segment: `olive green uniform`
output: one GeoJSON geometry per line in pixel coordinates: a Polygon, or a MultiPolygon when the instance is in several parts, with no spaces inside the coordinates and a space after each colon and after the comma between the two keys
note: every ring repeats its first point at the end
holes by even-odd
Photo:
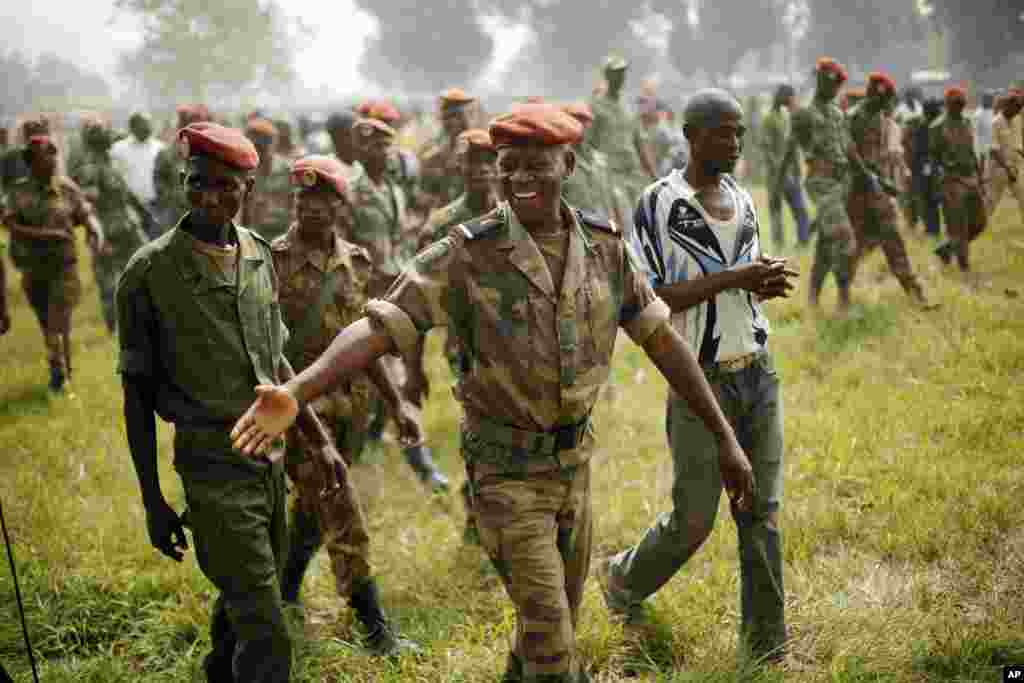
{"type": "Polygon", "coordinates": [[[594,443],[590,414],[609,373],[618,326],[624,327],[636,343],[642,343],[669,319],[669,310],[639,273],[622,235],[602,219],[587,217],[563,204],[567,230],[548,238],[533,238],[506,203],[482,219],[451,229],[449,236],[418,254],[385,298],[368,303],[366,314],[389,334],[402,354],[412,354],[424,333],[441,325],[460,342],[464,360],[458,388],[464,410],[462,445],[481,541],[503,580],[518,614],[509,677],[528,681],[577,681],[574,633],[591,555],[590,459],[594,443]]]}
{"type": "Polygon", "coordinates": [[[15,180],[7,189],[2,222],[11,232],[10,258],[22,274],[22,287],[43,332],[52,379],[56,376],[69,379],[71,373],[70,335],[72,311],[79,301],[82,287],[78,272],[78,252],[73,231],[74,226],[86,224],[94,214],[93,208],[79,187],[67,176],[55,175],[45,185],[31,175],[15,180]]]}
{"type": "Polygon", "coordinates": [[[608,172],[614,184],[620,186],[627,196],[627,203],[632,205],[651,180],[643,171],[637,146],[641,136],[636,122],[629,115],[619,100],[602,95],[592,99],[590,103],[593,114],[593,123],[587,134],[587,141],[595,149],[603,154],[607,164],[608,172]]]}
{"type": "Polygon", "coordinates": [[[290,163],[283,157],[274,153],[269,171],[265,176],[259,169],[254,175],[255,183],[243,212],[243,222],[252,230],[269,242],[283,235],[288,229],[293,219],[292,196],[293,189],[290,183],[290,163]]]}
{"type": "Polygon", "coordinates": [[[943,213],[946,221],[949,244],[939,248],[955,255],[961,270],[969,270],[968,245],[982,233],[987,223],[987,215],[974,148],[973,122],[965,116],[956,119],[944,113],[931,124],[929,131],[929,151],[932,162],[940,169],[943,198],[943,213]]]}
{"type": "Polygon", "coordinates": [[[176,227],[137,251],[119,280],[117,299],[120,351],[119,370],[125,377],[153,386],[158,416],[174,425],[174,466],[182,479],[197,560],[202,571],[219,591],[210,627],[213,650],[204,663],[209,681],[288,682],[292,649],[282,610],[279,579],[286,541],[286,489],[281,447],[268,456],[247,457],[232,449],[230,428],[252,403],[255,384],[278,384],[286,334],[278,301],[278,284],[269,245],[244,227],[232,226],[238,241],[233,251],[202,243],[186,231],[187,213],[176,227]]]}
{"type": "Polygon", "coordinates": [[[104,235],[107,248],[104,253],[95,254],[93,260],[95,277],[105,322],[112,332],[116,326],[116,312],[114,302],[117,281],[121,272],[137,249],[147,241],[142,229],[142,220],[132,202],[132,196],[123,178],[112,166],[109,156],[104,153],[84,151],[74,167],[69,162],[69,173],[83,191],[93,198],[93,204],[104,229],[104,235]]]}

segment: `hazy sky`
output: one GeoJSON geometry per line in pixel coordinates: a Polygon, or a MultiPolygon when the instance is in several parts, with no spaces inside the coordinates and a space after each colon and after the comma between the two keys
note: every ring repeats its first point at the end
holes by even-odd
{"type": "MultiPolygon", "coordinates": [[[[34,56],[44,52],[52,52],[98,72],[112,81],[115,77],[118,52],[132,48],[140,39],[132,18],[123,16],[114,20],[114,0],[2,0],[0,8],[0,49],[20,49],[34,56]]],[[[307,87],[318,88],[325,84],[340,93],[350,93],[365,89],[366,83],[358,73],[358,60],[366,37],[378,29],[376,20],[363,12],[357,10],[351,0],[287,0],[281,3],[288,13],[297,16],[318,29],[313,42],[296,57],[298,70],[307,87]]],[[[515,52],[527,37],[525,31],[487,26],[496,32],[498,42],[497,69],[515,52]]]]}

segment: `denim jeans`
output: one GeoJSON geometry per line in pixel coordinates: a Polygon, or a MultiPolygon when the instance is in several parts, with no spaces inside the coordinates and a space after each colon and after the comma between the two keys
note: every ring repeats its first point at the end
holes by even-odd
{"type": "MultiPolygon", "coordinates": [[[[779,381],[767,354],[749,367],[732,373],[709,369],[704,371],[720,405],[752,465],[756,489],[751,511],[731,510],[738,529],[740,576],[741,646],[756,656],[779,654],[786,638],[781,546],[778,515],[782,494],[783,431],[779,381]]],[[[673,511],[662,514],[646,532],[638,544],[612,558],[608,571],[616,592],[630,604],[638,604],[661,588],[691,557],[711,533],[717,514],[722,487],[716,439],[680,398],[669,397],[666,425],[674,464],[673,511]]]]}

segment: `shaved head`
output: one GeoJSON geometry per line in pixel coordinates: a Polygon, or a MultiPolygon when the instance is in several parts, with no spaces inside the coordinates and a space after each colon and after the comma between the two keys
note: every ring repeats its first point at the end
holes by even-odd
{"type": "Polygon", "coordinates": [[[742,106],[729,92],[719,89],[705,89],[698,92],[689,99],[684,110],[684,126],[695,130],[712,128],[718,125],[724,117],[735,117],[742,118],[743,113],[742,106]]]}

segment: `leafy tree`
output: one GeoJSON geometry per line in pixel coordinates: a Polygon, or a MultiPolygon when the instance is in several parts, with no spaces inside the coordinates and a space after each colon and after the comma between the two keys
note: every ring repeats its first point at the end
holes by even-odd
{"type": "Polygon", "coordinates": [[[156,99],[167,102],[184,99],[206,101],[224,100],[248,91],[283,88],[295,82],[294,55],[296,43],[310,30],[296,20],[286,16],[275,0],[115,0],[116,10],[135,15],[142,23],[143,41],[138,49],[123,56],[119,65],[122,73],[136,82],[156,99]]]}

